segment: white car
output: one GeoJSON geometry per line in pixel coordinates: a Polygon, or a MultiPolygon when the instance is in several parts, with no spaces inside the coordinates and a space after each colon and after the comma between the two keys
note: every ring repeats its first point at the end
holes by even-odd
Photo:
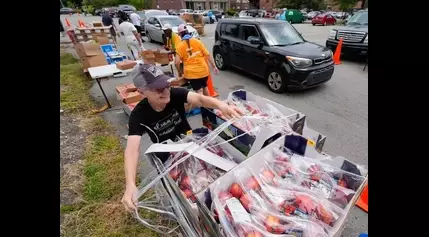
{"type": "MultiPolygon", "coordinates": [[[[163,25],[170,24],[172,27],[172,31],[176,33],[178,33],[178,26],[181,24],[186,24],[184,20],[181,18],[177,16],[167,15],[157,15],[159,16],[150,17],[145,25],[146,35],[149,41],[151,42],[155,42],[164,43],[164,33],[162,29],[163,25]]],[[[192,37],[196,38],[200,37],[196,29],[189,25],[188,24],[187,28],[192,37]]]]}
{"type": "Polygon", "coordinates": [[[181,17],[184,13],[188,13],[191,14],[195,11],[191,9],[181,9],[177,12],[180,14],[181,17]]]}

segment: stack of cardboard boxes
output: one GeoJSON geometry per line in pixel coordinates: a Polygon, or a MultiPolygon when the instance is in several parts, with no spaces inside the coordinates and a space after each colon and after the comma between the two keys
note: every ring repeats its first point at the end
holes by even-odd
{"type": "Polygon", "coordinates": [[[75,45],[75,49],[82,62],[84,70],[89,68],[92,67],[107,65],[107,62],[105,56],[100,47],[100,43],[95,43],[84,42],[80,43],[76,43],[75,45]]]}
{"type": "Polygon", "coordinates": [[[118,85],[115,87],[117,95],[118,100],[120,100],[124,105],[124,110],[129,116],[131,112],[135,107],[143,98],[143,97],[137,90],[137,89],[132,82],[128,84],[124,84],[118,85]]]}
{"type": "Polygon", "coordinates": [[[169,64],[172,59],[172,57],[170,60],[169,54],[166,50],[161,51],[158,49],[155,50],[146,50],[142,51],[142,56],[144,63],[149,64],[155,64],[157,63],[163,65],[169,64]]]}

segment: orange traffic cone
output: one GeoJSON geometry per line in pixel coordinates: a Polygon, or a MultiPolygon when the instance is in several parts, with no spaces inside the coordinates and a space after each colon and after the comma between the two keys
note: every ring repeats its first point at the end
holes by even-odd
{"type": "Polygon", "coordinates": [[[343,38],[340,38],[340,39],[337,46],[336,51],[335,51],[333,59],[334,59],[334,64],[337,65],[341,64],[341,63],[340,59],[342,46],[343,42],[343,38]]]}
{"type": "Polygon", "coordinates": [[[211,73],[210,73],[208,77],[207,85],[210,96],[215,97],[216,97],[220,95],[215,91],[212,80],[211,73]]]}
{"type": "Polygon", "coordinates": [[[68,28],[72,27],[71,26],[71,24],[68,19],[69,18],[65,18],[65,21],[68,28]]]}
{"type": "Polygon", "coordinates": [[[78,21],[80,27],[85,27],[85,25],[83,21],[79,20],[78,21]]]}
{"type": "Polygon", "coordinates": [[[368,212],[368,185],[366,185],[363,190],[357,202],[356,201],[356,205],[365,211],[368,212]]]}
{"type": "MultiPolygon", "coordinates": [[[[219,96],[219,94],[215,91],[212,80],[211,74],[209,71],[209,74],[207,82],[207,86],[210,96],[215,97],[219,96]]],[[[209,64],[207,59],[206,61],[207,65],[209,64]]]]}

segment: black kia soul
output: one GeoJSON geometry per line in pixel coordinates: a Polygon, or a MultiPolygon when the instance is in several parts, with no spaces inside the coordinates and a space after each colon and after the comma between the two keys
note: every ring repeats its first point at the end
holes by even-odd
{"type": "Polygon", "coordinates": [[[323,46],[305,41],[292,25],[284,21],[259,18],[247,18],[243,19],[223,19],[218,23],[215,34],[215,44],[213,48],[213,55],[217,67],[222,70],[226,69],[229,65],[235,67],[265,79],[268,83],[269,89],[274,92],[279,93],[289,89],[303,89],[317,86],[330,80],[334,71],[334,64],[332,58],[332,51],[323,46]]]}

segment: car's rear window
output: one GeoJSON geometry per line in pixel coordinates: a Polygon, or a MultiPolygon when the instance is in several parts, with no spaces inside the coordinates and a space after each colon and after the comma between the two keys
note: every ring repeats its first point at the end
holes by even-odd
{"type": "Polygon", "coordinates": [[[223,35],[233,37],[238,37],[238,24],[222,24],[221,27],[221,35],[223,35]]]}

